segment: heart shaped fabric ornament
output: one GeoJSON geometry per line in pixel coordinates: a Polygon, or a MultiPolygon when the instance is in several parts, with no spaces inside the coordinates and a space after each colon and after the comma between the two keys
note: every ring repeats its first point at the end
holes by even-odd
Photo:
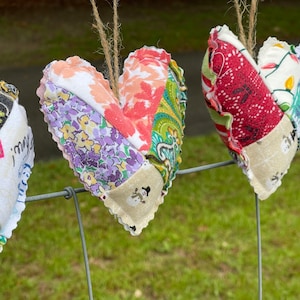
{"type": "Polygon", "coordinates": [[[224,25],[212,29],[208,43],[208,48],[202,66],[202,86],[208,110],[223,141],[238,164],[246,175],[258,198],[262,200],[267,198],[281,185],[281,180],[286,173],[297,150],[297,142],[296,133],[289,116],[284,113],[276,103],[276,98],[271,94],[274,89],[270,88],[268,83],[260,73],[260,69],[252,57],[235,35],[224,25]]]}
{"type": "Polygon", "coordinates": [[[27,182],[33,166],[34,154],[33,137],[31,129],[28,125],[26,113],[24,107],[18,104],[18,96],[19,92],[16,87],[3,81],[0,81],[0,175],[2,173],[0,199],[0,253],[7,240],[12,236],[12,232],[16,227],[21,215],[25,208],[26,193],[28,186],[27,182]]]}
{"type": "Polygon", "coordinates": [[[100,198],[109,210],[132,235],[138,235],[153,217],[175,177],[181,160],[181,148],[183,136],[186,97],[183,71],[165,50],[152,47],[143,47],[130,54],[124,63],[124,70],[119,79],[119,100],[115,97],[107,80],[88,62],[78,57],[71,57],[64,61],[54,61],[46,67],[37,94],[40,98],[41,109],[54,139],[77,176],[91,194],[100,198]]]}

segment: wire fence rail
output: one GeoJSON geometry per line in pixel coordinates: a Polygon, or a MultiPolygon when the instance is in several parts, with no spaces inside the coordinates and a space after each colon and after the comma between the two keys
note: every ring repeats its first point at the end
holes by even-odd
{"type": "MultiPolygon", "coordinates": [[[[85,269],[88,291],[89,296],[89,300],[94,300],[90,269],[87,249],[83,223],[82,221],[78,197],[77,194],[88,192],[83,188],[75,188],[68,186],[61,191],[49,193],[30,196],[26,198],[26,202],[32,202],[52,199],[54,198],[63,197],[66,199],[73,199],[74,203],[79,230],[82,248],[85,269]]],[[[256,224],[257,223],[256,229],[257,239],[257,268],[258,296],[258,300],[262,300],[262,253],[260,219],[260,214],[259,199],[255,193],[256,224]]],[[[179,175],[183,175],[218,168],[228,166],[236,163],[232,159],[227,161],[220,162],[184,169],[180,170],[176,173],[179,175]]]]}

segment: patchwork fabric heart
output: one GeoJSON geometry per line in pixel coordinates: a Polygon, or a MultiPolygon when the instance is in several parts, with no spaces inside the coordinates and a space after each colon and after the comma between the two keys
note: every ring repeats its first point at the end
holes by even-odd
{"type": "Polygon", "coordinates": [[[27,182],[33,166],[34,154],[33,137],[31,129],[27,123],[27,118],[25,110],[22,106],[18,104],[18,96],[19,92],[14,86],[3,81],[0,81],[0,175],[2,173],[0,199],[0,253],[7,241],[11,236],[13,231],[17,226],[25,207],[26,192],[28,187],[27,182]]]}
{"type": "Polygon", "coordinates": [[[300,63],[294,46],[272,37],[269,37],[264,43],[258,54],[258,65],[262,75],[265,79],[269,87],[276,102],[284,113],[289,116],[296,130],[298,141],[298,148],[299,150],[300,124],[300,90],[299,86],[300,78],[300,63]]]}
{"type": "Polygon", "coordinates": [[[256,193],[261,200],[268,198],[281,184],[281,180],[288,169],[297,149],[297,140],[295,130],[289,117],[278,106],[264,77],[260,75],[260,71],[254,60],[236,36],[224,25],[212,29],[208,43],[208,48],[202,66],[202,86],[208,110],[222,139],[239,165],[247,176],[256,193]]]}
{"type": "Polygon", "coordinates": [[[144,47],[130,54],[125,61],[123,74],[119,77],[119,100],[115,97],[107,80],[88,62],[75,56],[63,61],[54,61],[46,67],[37,94],[40,98],[41,109],[49,126],[49,130],[72,168],[87,190],[101,199],[109,210],[132,235],[138,235],[153,217],[172,183],[181,161],[181,148],[183,136],[186,96],[183,72],[164,50],[151,47],[144,47]]]}

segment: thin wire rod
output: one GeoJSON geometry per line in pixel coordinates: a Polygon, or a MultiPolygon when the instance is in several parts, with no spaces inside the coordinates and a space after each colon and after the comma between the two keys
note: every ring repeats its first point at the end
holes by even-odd
{"type": "MultiPolygon", "coordinates": [[[[26,202],[31,202],[35,201],[44,200],[52,198],[63,197],[68,197],[69,193],[69,192],[64,189],[64,190],[59,192],[55,192],[44,194],[37,195],[33,196],[30,196],[26,198],[26,202]]],[[[74,192],[77,193],[85,192],[87,191],[83,188],[74,188],[74,192]]]]}
{"type": "Polygon", "coordinates": [[[196,167],[180,170],[176,173],[182,175],[184,174],[187,174],[195,172],[198,172],[210,169],[212,169],[225,166],[231,165],[235,163],[233,160],[229,160],[231,161],[227,161],[210,164],[196,167]]]}
{"type": "Polygon", "coordinates": [[[256,212],[257,232],[257,244],[258,270],[258,299],[261,300],[262,300],[262,246],[261,239],[260,212],[260,205],[259,200],[257,194],[255,194],[256,212]]]}
{"type": "MultiPolygon", "coordinates": [[[[182,175],[191,173],[204,171],[210,169],[226,166],[234,164],[234,160],[228,160],[230,161],[225,161],[201,166],[184,169],[177,172],[178,175],[182,175]]],[[[50,199],[52,198],[65,197],[69,195],[68,191],[64,190],[62,191],[49,193],[36,195],[32,196],[28,196],[26,199],[26,202],[30,202],[44,200],[50,199]]],[[[73,188],[76,194],[78,193],[87,192],[84,188],[73,188]]]]}
{"type": "Polygon", "coordinates": [[[73,198],[76,212],[77,219],[79,227],[80,234],[82,247],[83,254],[86,274],[87,283],[88,287],[89,299],[93,300],[93,293],[91,277],[90,272],[88,256],[86,243],[83,226],[80,210],[79,202],[76,193],[75,189],[71,187],[66,187],[64,191],[68,194],[64,197],[67,199],[73,198]]]}

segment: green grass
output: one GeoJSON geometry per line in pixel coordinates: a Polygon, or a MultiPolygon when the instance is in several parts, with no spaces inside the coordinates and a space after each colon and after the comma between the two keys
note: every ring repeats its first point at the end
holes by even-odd
{"type": "MultiPolygon", "coordinates": [[[[89,5],[83,7],[59,8],[44,7],[25,9],[11,9],[2,12],[0,18],[0,67],[39,65],[43,66],[54,59],[64,59],[69,56],[78,55],[90,61],[100,60],[104,57],[99,53],[100,45],[98,35],[92,27],[93,19],[89,5]]],[[[223,0],[207,1],[201,0],[197,1],[168,1],[164,4],[144,1],[132,1],[127,3],[120,1],[119,13],[123,46],[121,54],[124,58],[132,51],[146,44],[165,48],[168,52],[197,51],[204,51],[207,45],[207,39],[211,28],[217,25],[228,24],[235,33],[237,28],[235,11],[232,5],[223,0]]],[[[298,42],[300,23],[298,15],[300,3],[293,1],[279,1],[260,1],[257,28],[257,41],[259,46],[269,36],[277,36],[279,39],[298,42]]],[[[99,10],[104,22],[112,26],[112,8],[104,1],[100,1],[99,10]]]]}
{"type": "MultiPolygon", "coordinates": [[[[235,165],[187,175],[178,175],[154,219],[139,237],[131,237],[111,215],[100,201],[86,193],[78,194],[86,236],[95,299],[143,299],[147,300],[158,299],[257,299],[257,266],[255,204],[253,192],[241,170],[235,165]]],[[[28,203],[18,227],[1,254],[1,278],[0,293],[3,299],[87,299],[88,297],[80,239],[73,201],[62,198],[28,203]]],[[[261,203],[261,218],[263,249],[263,277],[264,299],[298,299],[299,292],[300,266],[298,255],[300,248],[299,230],[300,222],[300,213],[299,190],[294,180],[300,171],[299,163],[300,157],[297,155],[279,190],[267,200],[261,203]]],[[[80,186],[65,160],[59,160],[36,163],[30,182],[29,195],[58,191],[69,185],[76,187],[80,186]]],[[[229,159],[227,152],[217,136],[213,135],[199,137],[187,137],[184,144],[182,169],[229,159]]]]}

